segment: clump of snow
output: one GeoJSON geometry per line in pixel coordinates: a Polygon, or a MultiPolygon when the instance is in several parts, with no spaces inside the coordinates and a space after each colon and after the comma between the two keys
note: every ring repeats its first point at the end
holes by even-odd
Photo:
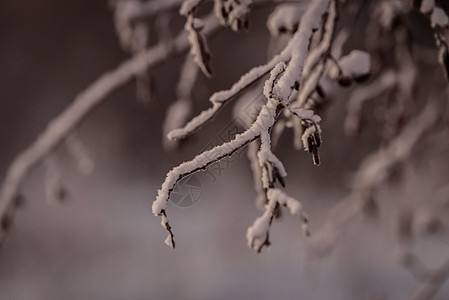
{"type": "Polygon", "coordinates": [[[269,99],[273,97],[273,88],[276,82],[284,71],[285,71],[286,67],[286,66],[285,62],[281,61],[271,70],[269,79],[266,81],[264,87],[263,92],[266,98],[269,99]]]}
{"type": "Polygon", "coordinates": [[[338,63],[340,70],[336,67],[330,69],[329,76],[333,78],[337,78],[341,76],[345,78],[355,79],[364,77],[370,74],[371,70],[371,56],[367,52],[359,50],[352,50],[349,54],[339,59],[338,63]],[[338,73],[341,72],[341,74],[338,73]]]}
{"type": "Polygon", "coordinates": [[[311,110],[300,108],[293,106],[289,108],[295,115],[302,119],[306,119],[311,120],[315,123],[319,123],[321,121],[321,117],[320,116],[315,114],[313,110],[311,110]]]}
{"type": "Polygon", "coordinates": [[[268,237],[268,233],[271,221],[276,205],[276,201],[270,199],[265,208],[264,214],[255,220],[253,224],[247,230],[246,239],[247,237],[248,245],[249,247],[255,249],[259,252],[264,244],[269,244],[268,237]]]}
{"type": "Polygon", "coordinates": [[[208,109],[202,112],[187,123],[184,127],[173,130],[169,132],[167,136],[170,140],[174,140],[181,139],[201,126],[211,119],[221,107],[223,105],[220,103],[214,103],[214,105],[208,109]]]}
{"type": "Polygon", "coordinates": [[[277,36],[281,33],[286,32],[294,33],[298,29],[301,18],[304,13],[304,7],[298,3],[291,4],[286,4],[277,6],[276,8],[270,15],[267,22],[267,26],[270,32],[273,36],[277,36]]]}
{"type": "Polygon", "coordinates": [[[438,26],[440,27],[444,27],[448,26],[449,22],[449,19],[444,10],[438,7],[434,7],[433,11],[430,18],[431,22],[431,26],[434,27],[438,26]]]}
{"type": "Polygon", "coordinates": [[[420,11],[425,14],[430,14],[434,8],[435,4],[435,0],[423,0],[421,4],[420,11]]]}

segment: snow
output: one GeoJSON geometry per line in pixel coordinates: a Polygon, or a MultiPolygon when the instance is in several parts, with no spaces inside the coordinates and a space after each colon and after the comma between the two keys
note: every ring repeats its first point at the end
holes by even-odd
{"type": "Polygon", "coordinates": [[[316,130],[315,126],[309,126],[304,132],[301,138],[303,146],[305,151],[309,151],[311,150],[309,147],[308,139],[315,134],[316,130]]]}
{"type": "MultiPolygon", "coordinates": [[[[169,106],[164,122],[163,127],[164,133],[166,135],[172,130],[185,125],[192,110],[192,93],[199,71],[199,69],[191,57],[187,56],[183,65],[176,89],[176,94],[177,100],[169,106]]],[[[164,147],[167,149],[171,149],[178,145],[171,139],[164,139],[164,147]]]]}
{"type": "Polygon", "coordinates": [[[276,204],[277,203],[273,199],[269,199],[269,201],[265,208],[264,214],[255,220],[253,224],[247,229],[247,233],[246,235],[249,247],[255,249],[260,249],[268,235],[270,224],[276,204]]]}
{"type": "MultiPolygon", "coordinates": [[[[176,128],[183,125],[187,119],[191,112],[192,108],[190,99],[179,99],[175,102],[168,108],[164,124],[164,131],[166,132],[172,129],[172,128],[176,128]]],[[[170,131],[167,137],[171,140],[176,140],[176,132],[170,131]]]]}
{"type": "Polygon", "coordinates": [[[449,23],[449,19],[444,10],[438,7],[434,7],[433,11],[430,18],[431,20],[431,25],[433,28],[437,26],[440,27],[447,27],[449,23]]]}
{"type": "Polygon", "coordinates": [[[225,26],[230,25],[233,31],[238,31],[242,29],[247,29],[248,16],[250,12],[250,7],[252,3],[252,0],[214,0],[214,10],[217,17],[222,25],[225,26]]]}
{"type": "Polygon", "coordinates": [[[310,39],[313,34],[313,31],[318,28],[321,21],[321,17],[326,11],[329,4],[330,0],[318,0],[310,3],[308,8],[301,20],[301,25],[291,41],[293,51],[291,60],[284,74],[277,84],[274,90],[274,93],[279,96],[282,100],[286,102],[296,82],[298,82],[301,77],[306,57],[308,53],[308,48],[310,43],[310,39]]]}
{"type": "Polygon", "coordinates": [[[194,131],[209,120],[215,115],[219,108],[223,105],[219,103],[214,103],[213,106],[206,110],[201,112],[198,116],[195,117],[187,123],[184,127],[172,130],[168,133],[167,137],[171,140],[175,140],[180,139],[186,136],[190,133],[194,131]]]}
{"type": "MultiPolygon", "coordinates": [[[[168,136],[172,139],[181,138],[199,127],[213,117],[225,102],[272,69],[269,79],[265,85],[264,92],[268,97],[268,101],[261,109],[256,121],[245,131],[237,136],[232,140],[200,154],[191,160],[183,163],[169,171],[152,206],[152,210],[155,215],[163,218],[163,225],[169,233],[166,243],[170,246],[174,247],[173,235],[165,213],[170,194],[178,181],[185,176],[206,168],[213,163],[231,154],[238,149],[260,137],[261,141],[261,147],[258,153],[259,165],[263,166],[268,162],[278,169],[281,176],[287,175],[284,167],[280,161],[271,151],[270,130],[276,120],[276,110],[280,101],[287,101],[295,82],[299,82],[313,31],[318,27],[327,8],[330,0],[319,0],[311,3],[309,8],[304,16],[299,30],[292,40],[282,52],[265,65],[254,68],[242,77],[229,90],[216,93],[210,99],[214,105],[193,119],[183,128],[171,131],[168,136]],[[277,78],[282,72],[283,74],[275,85],[276,91],[272,94],[270,87],[274,85],[277,78]],[[289,60],[291,55],[291,60],[287,68],[284,62],[289,60]],[[273,94],[280,97],[272,98],[273,94]]],[[[269,202],[265,213],[259,218],[254,223],[247,231],[248,242],[252,248],[255,242],[259,240],[259,249],[268,242],[268,231],[276,204],[286,205],[292,213],[300,215],[305,224],[306,218],[301,213],[301,204],[278,189],[270,192],[269,202]],[[264,232],[266,239],[261,239],[264,232]]],[[[195,22],[192,20],[188,23],[192,34],[195,29],[195,22]]],[[[298,110],[298,114],[310,116],[310,112],[303,110],[298,110]]],[[[244,4],[251,2],[247,0],[240,3],[244,4]]]]}
{"type": "Polygon", "coordinates": [[[269,199],[271,199],[278,202],[279,204],[287,207],[292,215],[300,215],[302,211],[302,204],[297,200],[289,196],[284,192],[277,188],[273,188],[275,189],[269,189],[267,193],[268,200],[269,199]]]}
{"type": "Polygon", "coordinates": [[[279,62],[288,60],[290,56],[290,48],[288,45],[282,52],[271,59],[267,64],[255,67],[245,74],[235,83],[234,83],[230,89],[216,92],[210,97],[210,101],[214,104],[208,109],[203,111],[197,116],[190,121],[182,128],[175,129],[168,133],[168,138],[172,140],[180,139],[186,137],[192,133],[214,117],[224,104],[246,88],[255,81],[267,73],[276,66],[279,62]]]}
{"type": "Polygon", "coordinates": [[[421,4],[420,11],[425,14],[430,14],[434,8],[435,4],[435,0],[423,0],[421,4]]]}
{"type": "Polygon", "coordinates": [[[308,235],[307,217],[302,209],[302,204],[297,200],[289,196],[281,190],[276,188],[272,188],[267,190],[268,203],[265,207],[263,215],[256,219],[252,225],[248,228],[246,236],[247,238],[248,246],[259,251],[266,240],[269,244],[268,237],[270,225],[276,205],[285,206],[288,208],[290,213],[294,216],[298,216],[302,221],[302,229],[304,234],[308,235]]]}
{"type": "Polygon", "coordinates": [[[317,124],[318,123],[321,121],[321,117],[315,114],[313,110],[304,109],[302,108],[298,108],[293,106],[289,108],[295,115],[302,119],[307,119],[311,120],[315,123],[317,124]]]}
{"type": "Polygon", "coordinates": [[[312,93],[315,91],[318,84],[322,76],[322,74],[324,70],[324,65],[320,64],[322,65],[319,65],[313,70],[308,79],[305,83],[302,84],[300,93],[297,101],[301,106],[304,105],[312,93]]]}
{"type": "Polygon", "coordinates": [[[309,43],[314,30],[318,27],[321,20],[321,16],[325,13],[330,0],[320,0],[312,3],[303,18],[302,24],[299,31],[295,35],[295,36],[284,49],[281,53],[272,58],[267,64],[256,67],[252,69],[241,77],[230,89],[217,92],[210,97],[210,101],[214,104],[212,107],[204,111],[187,123],[185,127],[173,130],[168,134],[168,138],[173,140],[180,139],[189,135],[215,116],[218,111],[222,106],[222,103],[226,102],[271,70],[279,63],[289,61],[292,56],[292,49],[295,49],[295,61],[290,63],[286,70],[288,74],[284,74],[280,79],[275,87],[275,94],[282,99],[287,99],[298,76],[300,79],[309,43]]]}
{"type": "Polygon", "coordinates": [[[304,7],[298,3],[294,3],[292,4],[286,4],[277,6],[276,8],[270,15],[267,22],[267,26],[270,32],[274,36],[278,36],[282,31],[295,32],[299,25],[302,16],[304,12],[304,7]]]}
{"type": "MultiPolygon", "coordinates": [[[[349,54],[341,58],[338,62],[341,71],[344,78],[349,78],[353,79],[362,77],[368,75],[371,71],[371,58],[370,54],[364,51],[358,50],[352,50],[349,54]]],[[[329,72],[329,76],[333,78],[338,78],[338,68],[334,67],[336,68],[332,68],[329,72]]]]}
{"type": "Polygon", "coordinates": [[[198,155],[192,160],[185,162],[174,168],[168,173],[162,187],[158,191],[157,197],[153,204],[152,210],[155,215],[159,215],[166,209],[168,200],[171,192],[178,180],[184,176],[195,172],[205,168],[214,162],[230,154],[235,150],[240,148],[256,138],[263,132],[267,131],[275,123],[274,114],[276,106],[270,102],[262,108],[261,112],[253,125],[247,130],[241,134],[239,134],[231,141],[215,147],[198,155]]]}
{"type": "Polygon", "coordinates": [[[286,65],[284,61],[281,61],[271,70],[269,79],[266,81],[264,87],[263,92],[266,98],[269,99],[273,97],[273,87],[275,86],[276,82],[276,81],[285,70],[287,66],[286,65]]]}
{"type": "MultiPolygon", "coordinates": [[[[243,5],[239,5],[239,6],[231,11],[228,17],[229,17],[229,23],[232,24],[236,21],[240,19],[246,15],[249,14],[250,11],[248,6],[243,5]]],[[[237,28],[232,28],[235,30],[237,30],[237,28]]]]}
{"type": "Polygon", "coordinates": [[[202,71],[207,77],[211,77],[213,74],[210,63],[211,58],[211,54],[208,46],[206,36],[200,32],[204,29],[204,24],[202,20],[197,18],[194,18],[190,16],[185,25],[185,29],[189,32],[188,37],[191,48],[190,52],[193,57],[195,63],[199,66],[202,71]]]}
{"type": "Polygon", "coordinates": [[[179,13],[183,16],[187,16],[193,13],[197,6],[203,2],[203,0],[185,0],[182,4],[179,13]]]}

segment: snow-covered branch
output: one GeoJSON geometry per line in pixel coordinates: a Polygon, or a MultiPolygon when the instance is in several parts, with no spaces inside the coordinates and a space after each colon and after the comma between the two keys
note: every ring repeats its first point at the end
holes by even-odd
{"type": "MultiPolygon", "coordinates": [[[[295,35],[292,41],[277,58],[292,51],[292,59],[286,68],[284,59],[279,61],[272,68],[270,76],[264,87],[264,93],[268,100],[267,104],[262,107],[256,120],[247,130],[237,136],[232,140],[202,153],[191,160],[183,163],[168,172],[167,176],[153,204],[153,213],[164,218],[163,226],[169,233],[165,243],[174,248],[173,234],[166,215],[167,203],[175,186],[182,178],[195,172],[206,168],[213,163],[233,153],[242,147],[255,140],[261,138],[261,148],[258,154],[259,163],[262,168],[262,174],[263,188],[270,190],[276,178],[282,182],[287,173],[280,162],[271,151],[270,138],[269,134],[279,114],[283,107],[289,105],[290,101],[289,97],[278,97],[281,83],[285,85],[285,76],[289,76],[288,80],[295,77],[298,83],[301,79],[302,71],[308,52],[309,44],[315,28],[317,28],[329,7],[329,0],[321,0],[310,4],[304,16],[300,28],[295,35]],[[299,66],[292,67],[292,63],[299,66]]],[[[254,77],[261,74],[253,69],[250,73],[242,77],[239,82],[229,91],[221,92],[221,95],[226,95],[225,100],[229,99],[228,94],[234,95],[236,91],[240,91],[242,87],[254,81],[254,77]]],[[[211,115],[206,112],[201,113],[193,127],[202,124],[211,115]]],[[[263,219],[264,225],[273,213],[266,211],[266,215],[263,219]]],[[[275,208],[276,204],[268,205],[268,211],[275,208]]],[[[222,103],[220,96],[216,96],[215,101],[222,103]]],[[[178,136],[182,136],[191,131],[184,131],[178,136]]],[[[336,2],[333,2],[331,10],[336,8],[336,2]]],[[[258,67],[264,71],[267,67],[258,67]]],[[[292,87],[287,87],[290,94],[292,87]]]]}

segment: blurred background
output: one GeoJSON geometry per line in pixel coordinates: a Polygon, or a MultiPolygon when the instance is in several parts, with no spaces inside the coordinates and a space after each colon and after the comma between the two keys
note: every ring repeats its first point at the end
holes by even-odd
{"type": "MultiPolygon", "coordinates": [[[[246,246],[246,230],[262,212],[254,204],[255,196],[251,172],[245,153],[234,155],[229,162],[195,175],[202,186],[200,199],[193,207],[181,208],[170,205],[168,212],[177,242],[176,250],[169,249],[163,242],[166,234],[151,211],[151,204],[168,170],[195,155],[217,141],[218,134],[234,126],[232,106],[228,106],[213,123],[206,126],[177,152],[166,152],[162,146],[162,126],[167,106],[176,99],[174,91],[183,59],[178,56],[150,71],[155,87],[153,101],[145,105],[136,100],[135,82],[131,82],[109,97],[84,120],[78,130],[79,136],[96,164],[93,172],[86,176],[77,172],[76,163],[62,146],[56,151],[68,197],[64,203],[49,202],[45,196],[45,169],[39,166],[29,174],[22,191],[27,201],[25,207],[17,213],[13,230],[0,251],[0,300],[35,299],[284,299],[407,299],[419,282],[396,261],[393,224],[401,205],[411,199],[424,200],[447,180],[447,153],[421,159],[420,163],[403,171],[401,184],[385,187],[378,192],[381,200],[380,218],[358,218],[351,224],[334,251],[311,269],[305,256],[307,239],[302,237],[299,222],[286,214],[272,225],[271,236],[272,246],[258,255],[246,246]]],[[[0,176],[4,178],[7,166],[17,154],[28,146],[56,115],[73,101],[74,97],[105,71],[113,69],[128,56],[119,47],[109,6],[106,1],[78,0],[0,1],[0,176]]],[[[287,168],[287,191],[302,202],[310,217],[312,233],[323,225],[331,208],[349,192],[348,183],[360,160],[378,140],[372,132],[367,132],[358,140],[349,140],[344,137],[341,119],[345,108],[335,100],[327,112],[323,124],[322,166],[314,167],[308,153],[293,151],[290,131],[284,135],[276,152],[287,168]]],[[[194,93],[194,111],[198,112],[209,106],[207,99],[213,92],[228,87],[250,68],[266,61],[270,36],[265,23],[272,6],[252,12],[250,32],[237,34],[225,28],[210,40],[216,76],[210,80],[201,75],[194,93]]],[[[418,250],[426,253],[430,266],[438,266],[448,253],[446,242],[424,241],[418,250]]],[[[447,285],[435,299],[448,299],[449,291],[447,285]]],[[[181,28],[184,19],[173,16],[174,27],[181,28]]]]}

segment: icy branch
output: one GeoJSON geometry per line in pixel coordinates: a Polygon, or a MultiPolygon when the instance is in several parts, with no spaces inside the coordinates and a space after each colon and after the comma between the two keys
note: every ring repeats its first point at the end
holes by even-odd
{"type": "Polygon", "coordinates": [[[331,213],[326,224],[315,236],[311,244],[311,255],[316,256],[321,256],[330,251],[341,236],[346,225],[364,210],[366,205],[370,204],[373,191],[388,179],[391,173],[397,165],[404,162],[411,155],[423,136],[433,128],[438,121],[441,112],[438,103],[430,101],[426,107],[406,125],[399,135],[394,139],[384,148],[382,148],[365,159],[354,176],[353,189],[352,193],[336,206],[331,213]]]}

